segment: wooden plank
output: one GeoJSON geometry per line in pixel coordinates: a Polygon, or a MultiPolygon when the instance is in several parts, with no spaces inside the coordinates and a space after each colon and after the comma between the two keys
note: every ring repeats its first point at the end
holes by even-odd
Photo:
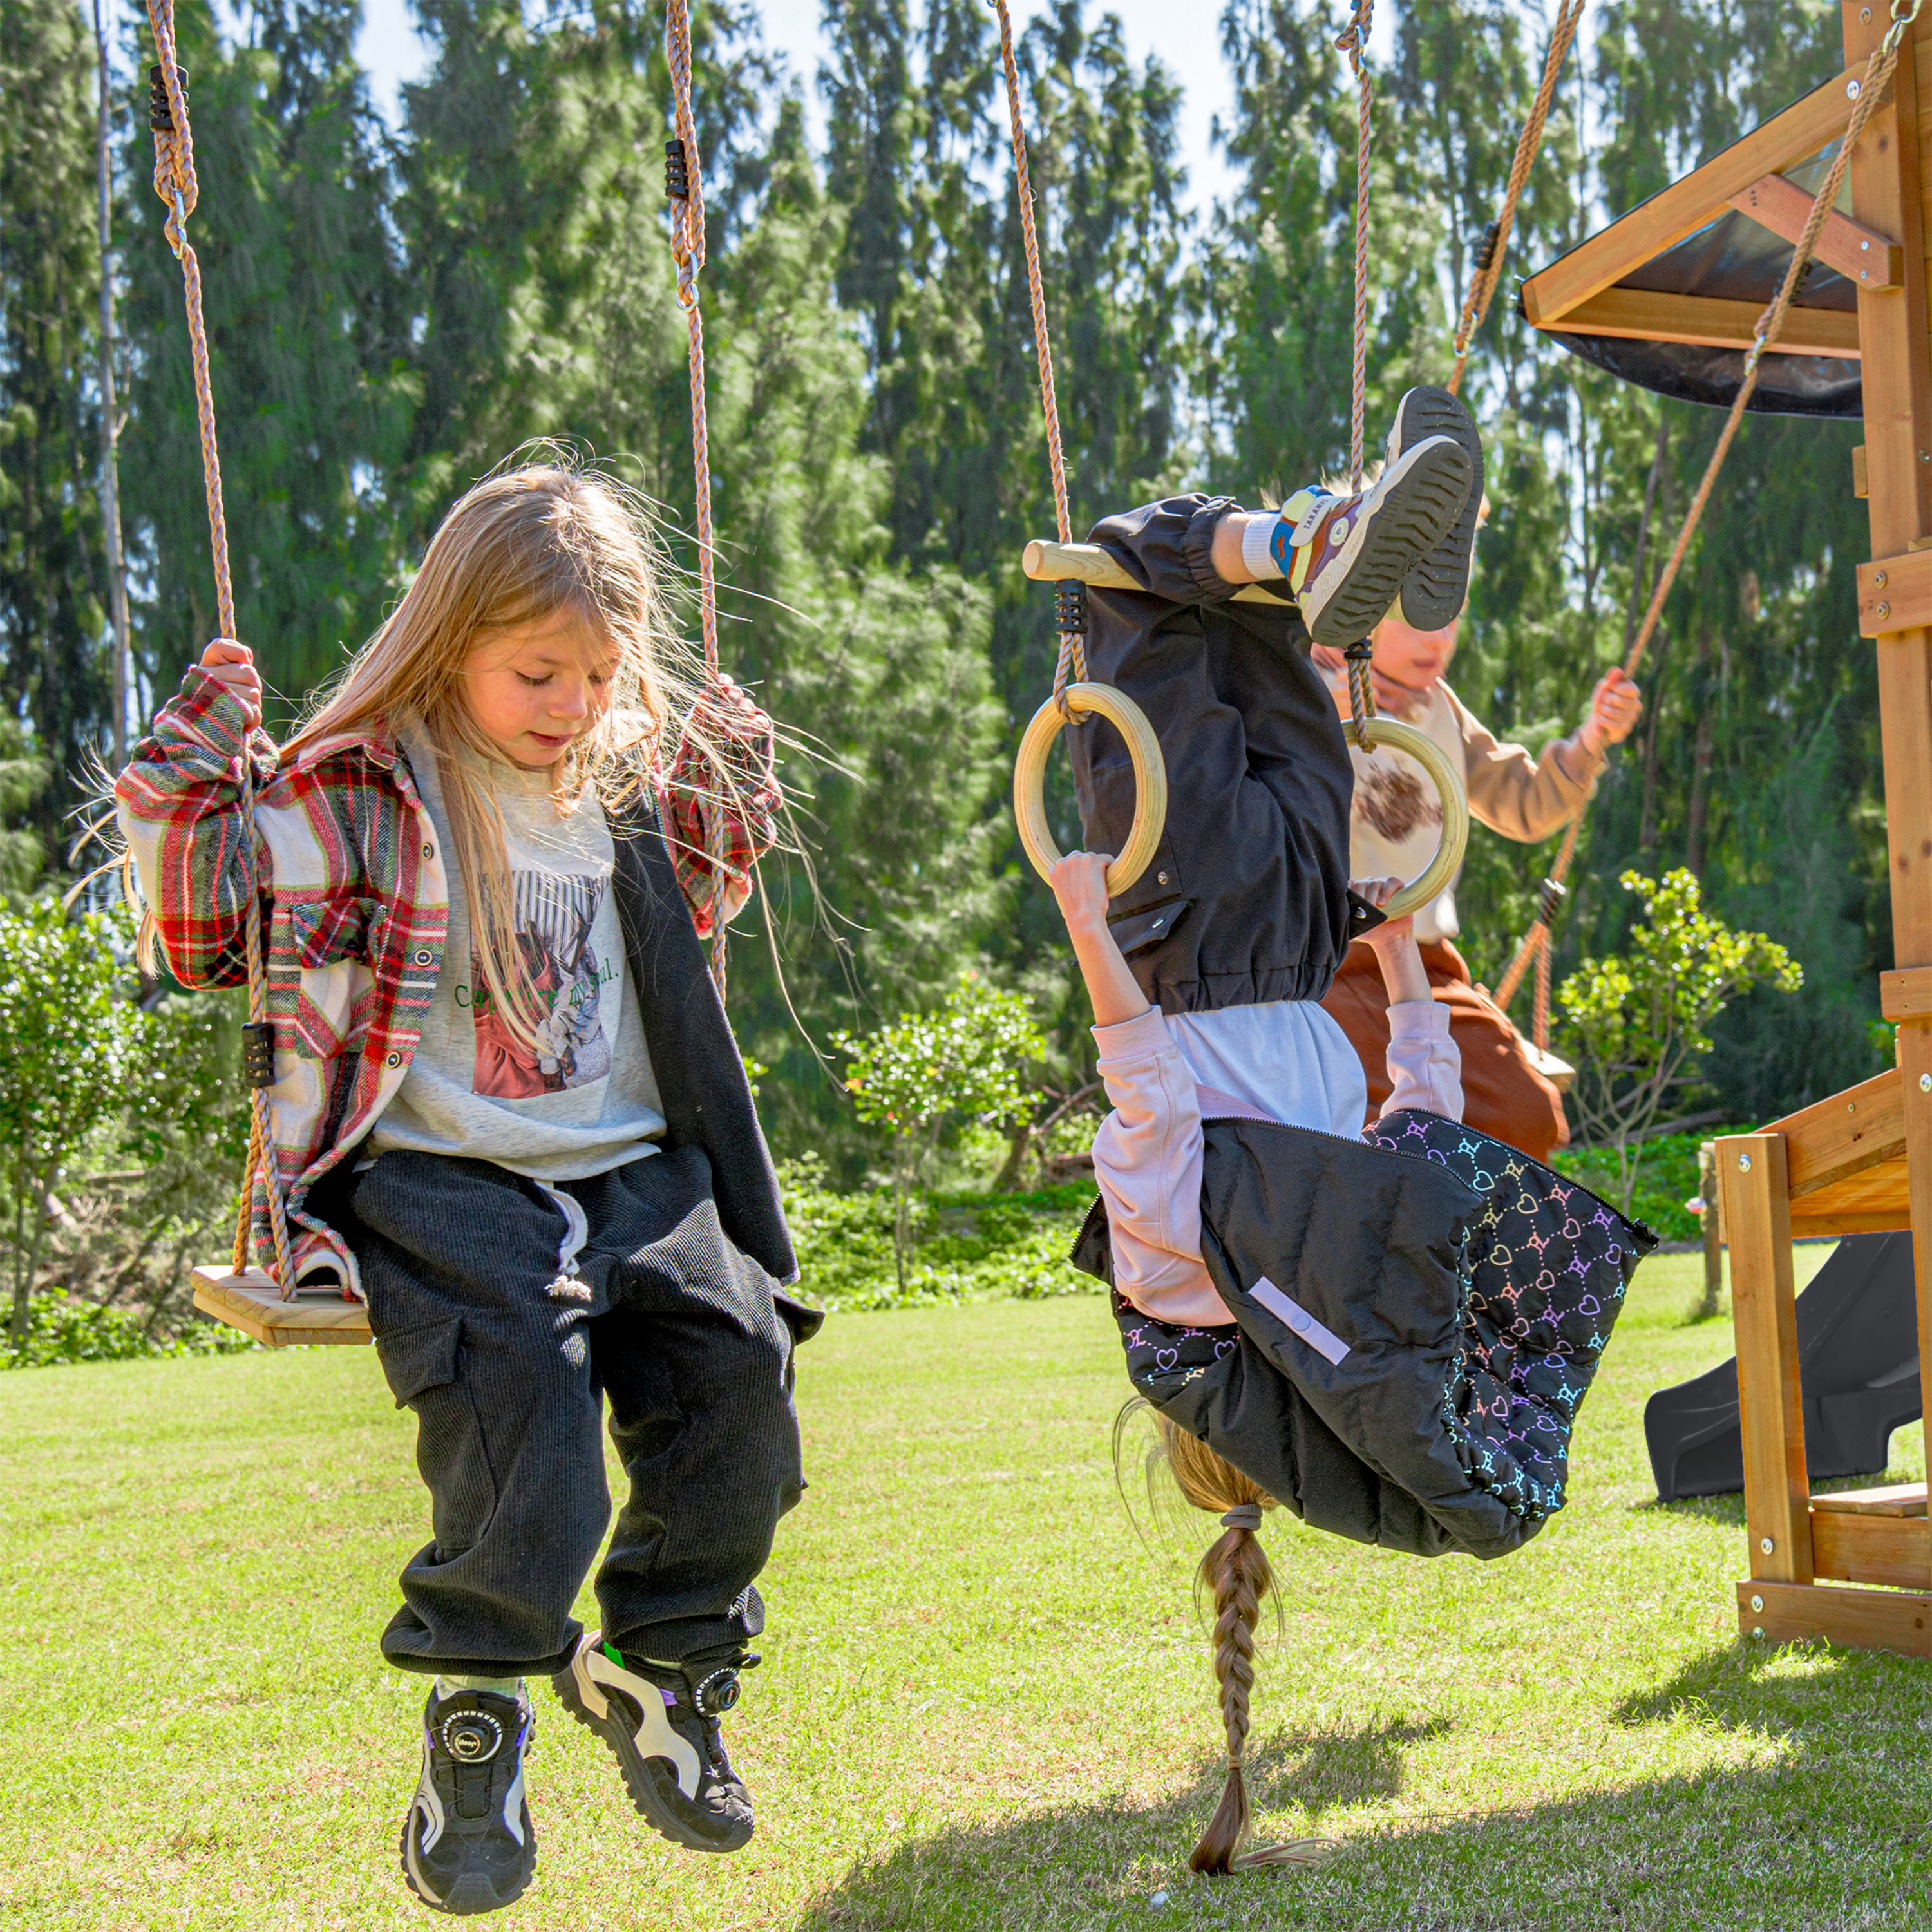
{"type": "Polygon", "coordinates": [[[1812,1496],[1811,1505],[1815,1516],[1819,1512],[1925,1518],[1928,1513],[1928,1485],[1922,1481],[1812,1496]]]}
{"type": "Polygon", "coordinates": [[[1911,1226],[1910,1205],[1902,1198],[1899,1206],[1888,1211],[1829,1213],[1815,1217],[1792,1217],[1790,1224],[1793,1240],[1824,1240],[1855,1234],[1905,1231],[1911,1226]]]}
{"type": "Polygon", "coordinates": [[[1876,557],[1857,566],[1858,617],[1861,635],[1874,639],[1888,633],[1932,627],[1932,550],[1921,550],[1895,556],[1876,557]]]}
{"type": "Polygon", "coordinates": [[[366,1306],[359,1300],[344,1300],[339,1290],[300,1292],[295,1301],[284,1301],[278,1286],[265,1274],[253,1270],[238,1276],[224,1265],[209,1264],[192,1270],[194,1305],[206,1314],[240,1330],[270,1348],[297,1345],[367,1343],[372,1339],[366,1306]]]}
{"type": "MultiPolygon", "coordinates": [[[[1902,284],[1904,253],[1898,243],[1834,211],[1828,214],[1814,248],[1813,257],[1858,286],[1874,290],[1895,289],[1902,284]]],[[[1803,236],[1813,206],[1814,194],[1778,174],[1768,174],[1730,199],[1729,205],[1795,248],[1803,236]]]]}
{"type": "Polygon", "coordinates": [[[1932,1594],[1786,1583],[1755,1579],[1736,1586],[1739,1629],[1746,1636],[1778,1644],[1820,1638],[1850,1648],[1888,1650],[1915,1657],[1932,1657],[1932,1594]]]}
{"type": "Polygon", "coordinates": [[[1855,447],[1852,453],[1854,495],[1856,499],[1864,500],[1868,496],[1868,485],[1864,447],[1862,445],[1855,447]]]}
{"type": "Polygon", "coordinates": [[[1932,1016],[1932,966],[1889,970],[1881,974],[1881,1012],[1886,1019],[1895,1021],[1932,1016]]]}
{"type": "Polygon", "coordinates": [[[1762,1131],[1781,1135],[1786,1143],[1786,1169],[1794,1214],[1809,1211],[1798,1203],[1802,1198],[1834,1181],[1901,1154],[1904,1143],[1904,1116],[1899,1075],[1894,1068],[1768,1124],[1762,1131]]]}
{"type": "MultiPolygon", "coordinates": [[[[1606,337],[1748,349],[1766,304],[1616,287],[1603,290],[1576,305],[1557,320],[1536,324],[1546,333],[1576,332],[1606,337]]],[[[1846,311],[1792,307],[1774,347],[1774,352],[1805,354],[1856,360],[1861,352],[1856,316],[1846,311]]]]}
{"type": "MultiPolygon", "coordinates": [[[[1534,326],[1547,328],[1576,307],[1694,232],[1724,210],[1730,198],[1761,178],[1816,154],[1842,132],[1852,103],[1846,88],[1859,74],[1849,70],[1824,83],[1526,282],[1522,290],[1524,314],[1534,326]]],[[[1868,218],[1861,218],[1885,233],[1898,232],[1868,218]]]]}
{"type": "Polygon", "coordinates": [[[1811,1580],[1809,1495],[1796,1331],[1784,1138],[1773,1132],[1718,1138],[1714,1148],[1730,1246],[1749,1556],[1753,1576],[1804,1583],[1811,1580]]]}
{"type": "Polygon", "coordinates": [[[1909,1589],[1924,1589],[1932,1572],[1932,1526],[1923,1516],[1914,1518],[1850,1513],[1814,1511],[1811,1522],[1814,1575],[1840,1580],[1909,1589]]]}
{"type": "MultiPolygon", "coordinates": [[[[1060,544],[1052,540],[1036,539],[1028,542],[1022,553],[1023,570],[1030,579],[1038,581],[1077,580],[1094,587],[1144,592],[1144,587],[1101,546],[1091,544],[1060,544]]],[[[1294,608],[1294,599],[1256,584],[1243,586],[1232,592],[1233,600],[1294,608]]]]}

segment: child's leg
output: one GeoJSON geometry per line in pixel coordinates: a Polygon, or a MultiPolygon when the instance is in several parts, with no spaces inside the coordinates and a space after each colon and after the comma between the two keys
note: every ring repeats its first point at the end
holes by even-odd
{"type": "Polygon", "coordinates": [[[719,1229],[702,1156],[680,1149],[572,1186],[586,1210],[592,1233],[586,1272],[611,1308],[591,1325],[593,1365],[611,1404],[611,1434],[632,1484],[596,1582],[604,1628],[556,1682],[566,1704],[610,1744],[638,1810],[673,1841],[714,1852],[735,1850],[752,1834],[751,1799],[725,1757],[718,1720],[737,1700],[739,1672],[764,1618],[754,1581],[768,1558],[778,1519],[797,1502],[803,1487],[799,1432],[792,1398],[792,1332],[776,1301],[772,1279],[728,1242],[719,1229]]]}

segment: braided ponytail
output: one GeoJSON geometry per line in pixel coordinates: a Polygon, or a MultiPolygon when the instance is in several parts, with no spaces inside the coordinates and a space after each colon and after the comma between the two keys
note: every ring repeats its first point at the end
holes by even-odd
{"type": "MultiPolygon", "coordinates": [[[[1150,1457],[1150,1479],[1156,1462],[1166,1462],[1184,1499],[1196,1508],[1220,1516],[1224,1530],[1201,1559],[1197,1583],[1214,1602],[1214,1660],[1226,1744],[1227,1773],[1219,1804],[1189,1861],[1196,1872],[1222,1876],[1256,1865],[1285,1863],[1314,1864],[1324,1862],[1330,1841],[1312,1838],[1242,1850],[1252,1817],[1243,1767],[1255,1675],[1256,1630],[1263,1599],[1276,1588],[1270,1562],[1257,1534],[1264,1513],[1277,1504],[1260,1486],[1202,1442],[1156,1411],[1159,1443],[1150,1457]]],[[[1115,1430],[1117,1450],[1124,1426],[1136,1403],[1124,1411],[1115,1430]]]]}

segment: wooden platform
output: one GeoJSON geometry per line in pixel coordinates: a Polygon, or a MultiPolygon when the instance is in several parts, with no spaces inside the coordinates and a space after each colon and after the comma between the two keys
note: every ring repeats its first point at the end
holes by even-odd
{"type": "Polygon", "coordinates": [[[194,1303],[203,1313],[249,1334],[266,1346],[369,1342],[371,1335],[366,1306],[361,1301],[345,1298],[338,1288],[298,1291],[294,1300],[285,1301],[278,1287],[267,1275],[254,1270],[237,1276],[223,1266],[212,1264],[193,1269],[194,1303]]]}

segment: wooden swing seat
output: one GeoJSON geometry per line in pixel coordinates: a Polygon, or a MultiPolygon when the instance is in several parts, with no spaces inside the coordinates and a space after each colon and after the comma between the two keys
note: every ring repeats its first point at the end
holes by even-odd
{"type": "Polygon", "coordinates": [[[296,1345],[368,1343],[372,1336],[366,1306],[360,1300],[346,1299],[337,1286],[298,1290],[294,1299],[284,1300],[280,1288],[266,1273],[254,1269],[237,1276],[226,1265],[209,1264],[193,1268],[194,1303],[200,1311],[272,1348],[296,1345]]]}

